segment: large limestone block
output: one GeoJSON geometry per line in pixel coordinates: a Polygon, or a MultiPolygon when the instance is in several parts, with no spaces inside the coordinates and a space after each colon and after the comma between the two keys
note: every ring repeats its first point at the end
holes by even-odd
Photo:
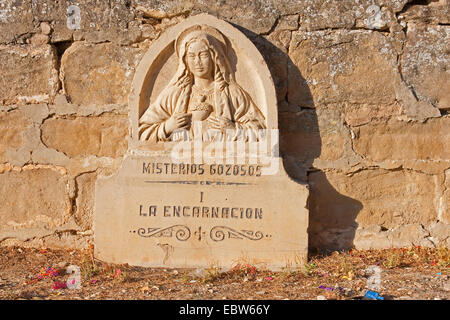
{"type": "Polygon", "coordinates": [[[366,0],[361,1],[347,0],[306,0],[302,1],[296,1],[300,15],[299,24],[300,22],[300,29],[310,31],[327,29],[328,28],[339,29],[350,29],[356,26],[371,29],[378,29],[385,30],[395,23],[395,17],[394,13],[400,11],[408,1],[406,0],[395,0],[397,1],[381,0],[374,1],[366,0]]]}
{"type": "Polygon", "coordinates": [[[97,176],[97,173],[86,173],[79,175],[76,179],[77,194],[76,203],[76,210],[74,213],[74,217],[78,225],[79,225],[85,230],[92,229],[93,221],[94,202],[95,194],[95,184],[97,176]]]}
{"type": "Polygon", "coordinates": [[[56,50],[51,45],[35,46],[30,45],[10,46],[0,45],[0,67],[2,71],[2,76],[0,79],[0,103],[7,104],[13,104],[19,102],[29,103],[50,102],[54,97],[59,87],[56,50]]]}
{"type": "Polygon", "coordinates": [[[243,165],[183,164],[183,168],[171,162],[169,158],[127,156],[118,174],[111,177],[100,177],[96,183],[94,230],[96,257],[105,261],[150,267],[222,267],[229,268],[239,263],[248,263],[271,269],[298,268],[306,261],[308,216],[305,208],[308,195],[306,187],[291,180],[285,173],[279,160],[280,171],[277,175],[263,176],[255,166],[243,165]]]}
{"type": "Polygon", "coordinates": [[[64,153],[70,157],[75,157],[93,155],[101,157],[120,157],[125,153],[127,146],[127,142],[125,138],[128,133],[128,121],[125,116],[117,115],[104,115],[97,117],[80,117],[54,118],[46,120],[42,126],[42,141],[47,147],[52,148],[64,153]]]}
{"type": "Polygon", "coordinates": [[[96,257],[104,261],[144,266],[185,267],[231,267],[238,263],[248,263],[272,269],[300,267],[306,260],[308,243],[307,235],[308,221],[307,199],[309,190],[306,185],[294,182],[285,172],[278,151],[277,101],[273,80],[261,54],[248,38],[230,24],[209,15],[198,15],[185,20],[170,29],[154,42],[139,64],[133,81],[129,102],[132,133],[126,157],[118,173],[109,177],[99,176],[96,183],[95,198],[94,231],[96,257]],[[181,148],[185,156],[180,159],[175,155],[181,148]],[[191,118],[189,126],[180,119],[191,118]]]}
{"type": "Polygon", "coordinates": [[[442,222],[438,222],[438,223],[433,224],[429,227],[430,233],[431,236],[434,243],[438,246],[445,246],[445,244],[450,242],[449,240],[450,238],[450,224],[442,222]]]}
{"type": "Polygon", "coordinates": [[[397,56],[395,44],[381,33],[366,31],[319,31],[315,32],[294,32],[291,41],[289,55],[294,64],[294,68],[289,68],[289,85],[288,102],[307,107],[312,107],[316,104],[341,103],[370,104],[392,104],[395,100],[395,81],[397,74],[397,56]]]}
{"type": "MultiPolygon", "coordinates": [[[[197,14],[201,12],[205,12],[221,18],[250,30],[258,34],[269,32],[277,20],[280,14],[279,5],[279,1],[272,0],[256,1],[247,1],[229,0],[225,1],[209,0],[200,2],[191,0],[161,1],[134,0],[133,6],[139,11],[144,13],[144,16],[159,20],[190,13],[197,14]]],[[[293,1],[282,1],[291,3],[293,1]]]]}
{"type": "Polygon", "coordinates": [[[395,103],[391,105],[384,105],[362,104],[352,104],[344,103],[344,113],[345,121],[348,125],[353,127],[362,125],[378,120],[385,120],[396,117],[401,117],[404,112],[404,110],[399,103],[395,103]]]}
{"type": "Polygon", "coordinates": [[[427,1],[426,5],[423,3],[413,4],[407,7],[405,11],[401,13],[398,18],[402,21],[413,22],[424,22],[426,23],[448,25],[450,22],[450,3],[446,0],[438,0],[436,1],[427,1]]]}
{"type": "MultiPolygon", "coordinates": [[[[433,237],[421,224],[404,224],[406,225],[401,225],[391,230],[382,229],[379,225],[372,225],[358,229],[355,234],[354,247],[358,250],[382,249],[391,248],[402,248],[414,246],[433,247],[436,245],[442,245],[442,241],[440,241],[439,236],[433,237]]],[[[449,236],[447,228],[447,237],[449,236]]]]}
{"type": "Polygon", "coordinates": [[[138,63],[142,54],[142,50],[136,48],[124,47],[110,43],[92,44],[81,42],[76,42],[65,51],[62,59],[61,66],[63,88],[72,103],[81,105],[126,104],[128,100],[129,89],[134,73],[135,67],[138,63]]]}
{"type": "Polygon", "coordinates": [[[322,160],[337,160],[344,156],[345,148],[345,143],[349,138],[349,134],[343,123],[339,111],[331,108],[321,108],[314,110],[306,110],[296,113],[280,113],[280,122],[281,142],[280,146],[283,153],[291,156],[295,156],[298,160],[305,161],[312,163],[314,159],[318,158],[322,160]]]}
{"type": "Polygon", "coordinates": [[[439,214],[440,212],[440,217],[439,215],[440,220],[446,223],[450,223],[450,169],[449,169],[445,171],[444,194],[442,195],[442,199],[440,199],[441,203],[440,209],[439,214]]]}
{"type": "Polygon", "coordinates": [[[33,23],[32,1],[23,1],[5,0],[0,2],[0,43],[11,43],[22,35],[33,31],[34,28],[33,23]]]}
{"type": "Polygon", "coordinates": [[[450,109],[450,78],[450,71],[448,67],[450,63],[448,42],[450,42],[450,26],[441,25],[424,25],[409,23],[405,47],[401,65],[403,77],[406,83],[411,86],[419,99],[428,102],[441,109],[450,109]]]}
{"type": "Polygon", "coordinates": [[[35,236],[43,235],[42,233],[52,233],[51,231],[67,222],[70,216],[71,210],[71,204],[68,189],[68,180],[66,174],[58,168],[42,167],[26,167],[20,170],[11,170],[1,171],[0,176],[0,201],[2,204],[0,207],[0,239],[10,237],[14,237],[35,236]]]}
{"type": "Polygon", "coordinates": [[[0,140],[0,161],[7,162],[7,158],[6,151],[10,148],[15,151],[19,150],[23,146],[25,141],[24,136],[25,132],[31,124],[30,118],[27,118],[23,111],[15,109],[17,110],[5,111],[0,111],[0,133],[1,131],[0,140]]]}
{"type": "Polygon", "coordinates": [[[359,127],[355,129],[354,150],[359,154],[373,161],[400,160],[439,160],[448,161],[450,158],[450,116],[437,119],[431,119],[424,123],[398,121],[394,120],[383,122],[375,122],[359,127]]]}
{"type": "Polygon", "coordinates": [[[51,42],[69,41],[76,37],[80,38],[87,37],[92,37],[96,38],[100,41],[114,41],[122,39],[124,34],[128,32],[132,22],[135,17],[135,12],[128,2],[124,1],[81,0],[75,2],[67,0],[53,1],[55,0],[41,0],[32,2],[32,10],[34,19],[38,21],[49,21],[52,27],[51,42]]]}
{"type": "Polygon", "coordinates": [[[428,224],[437,220],[439,203],[437,180],[434,176],[422,173],[406,170],[390,170],[374,169],[372,170],[362,170],[352,174],[345,174],[331,171],[327,172],[313,172],[309,174],[309,181],[311,188],[310,211],[310,239],[312,247],[333,247],[337,245],[332,238],[340,239],[342,247],[351,247],[356,229],[374,225],[378,225],[388,230],[406,224],[428,224]]]}

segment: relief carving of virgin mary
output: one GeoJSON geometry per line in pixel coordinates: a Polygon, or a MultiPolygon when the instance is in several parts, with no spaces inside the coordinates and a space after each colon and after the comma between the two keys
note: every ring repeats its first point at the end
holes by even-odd
{"type": "Polygon", "coordinates": [[[155,142],[176,141],[197,138],[199,134],[202,141],[229,140],[257,140],[258,130],[265,128],[265,118],[246,91],[237,84],[228,59],[229,42],[221,32],[214,28],[208,26],[196,25],[182,32],[175,41],[175,48],[178,59],[178,68],[174,76],[157,98],[148,108],[139,120],[139,140],[155,142]],[[193,128],[201,124],[199,132],[193,128]]]}

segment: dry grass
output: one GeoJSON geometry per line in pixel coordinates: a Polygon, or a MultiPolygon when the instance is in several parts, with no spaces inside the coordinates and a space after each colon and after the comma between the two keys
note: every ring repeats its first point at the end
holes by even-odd
{"type": "MultiPolygon", "coordinates": [[[[39,297],[44,299],[75,298],[102,299],[108,298],[119,299],[226,299],[314,299],[319,295],[323,295],[330,299],[349,299],[364,295],[369,276],[374,273],[367,268],[376,265],[382,270],[383,294],[394,297],[400,294],[396,291],[410,283],[423,283],[423,294],[424,300],[437,294],[444,295],[439,289],[448,277],[450,256],[447,248],[434,249],[417,247],[410,248],[360,251],[354,250],[310,257],[309,262],[300,269],[294,270],[287,269],[281,272],[272,272],[248,263],[240,262],[225,273],[215,266],[200,270],[180,269],[144,268],[109,264],[96,260],[93,255],[93,249],[77,251],[49,250],[44,253],[35,249],[0,248],[0,299],[27,299],[39,297]],[[32,284],[26,284],[43,268],[58,265],[61,261],[81,267],[82,290],[52,290],[53,281],[66,281],[70,275],[62,271],[58,277],[53,278],[49,277],[32,284]]],[[[416,290],[413,285],[404,295],[416,290]]]]}

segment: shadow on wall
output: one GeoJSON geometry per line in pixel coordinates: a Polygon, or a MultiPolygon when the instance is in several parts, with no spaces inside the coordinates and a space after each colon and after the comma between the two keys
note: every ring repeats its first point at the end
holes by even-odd
{"type": "Polygon", "coordinates": [[[321,155],[322,147],[322,142],[317,113],[308,85],[298,69],[287,54],[263,37],[237,25],[233,25],[240,30],[252,41],[262,54],[268,66],[275,83],[279,106],[278,113],[280,136],[280,151],[286,171],[293,180],[299,183],[308,183],[310,188],[310,194],[308,203],[309,211],[309,254],[319,253],[324,254],[338,250],[347,250],[352,247],[356,229],[358,225],[355,220],[362,207],[361,202],[341,194],[329,182],[325,173],[313,167],[313,161],[321,155]],[[288,77],[299,85],[289,87],[301,92],[300,103],[309,107],[305,108],[297,105],[289,105],[287,101],[288,91],[288,77]]]}

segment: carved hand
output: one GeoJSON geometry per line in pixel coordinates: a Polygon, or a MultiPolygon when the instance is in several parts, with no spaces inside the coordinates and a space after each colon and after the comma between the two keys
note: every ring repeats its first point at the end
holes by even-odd
{"type": "Polygon", "coordinates": [[[227,129],[235,129],[235,125],[230,119],[222,117],[210,116],[207,120],[210,127],[210,128],[219,130],[224,131],[227,129]]]}
{"type": "Polygon", "coordinates": [[[190,127],[191,114],[189,113],[178,113],[173,115],[167,120],[166,120],[164,128],[166,133],[168,136],[178,129],[183,129],[188,130],[190,127]]]}

